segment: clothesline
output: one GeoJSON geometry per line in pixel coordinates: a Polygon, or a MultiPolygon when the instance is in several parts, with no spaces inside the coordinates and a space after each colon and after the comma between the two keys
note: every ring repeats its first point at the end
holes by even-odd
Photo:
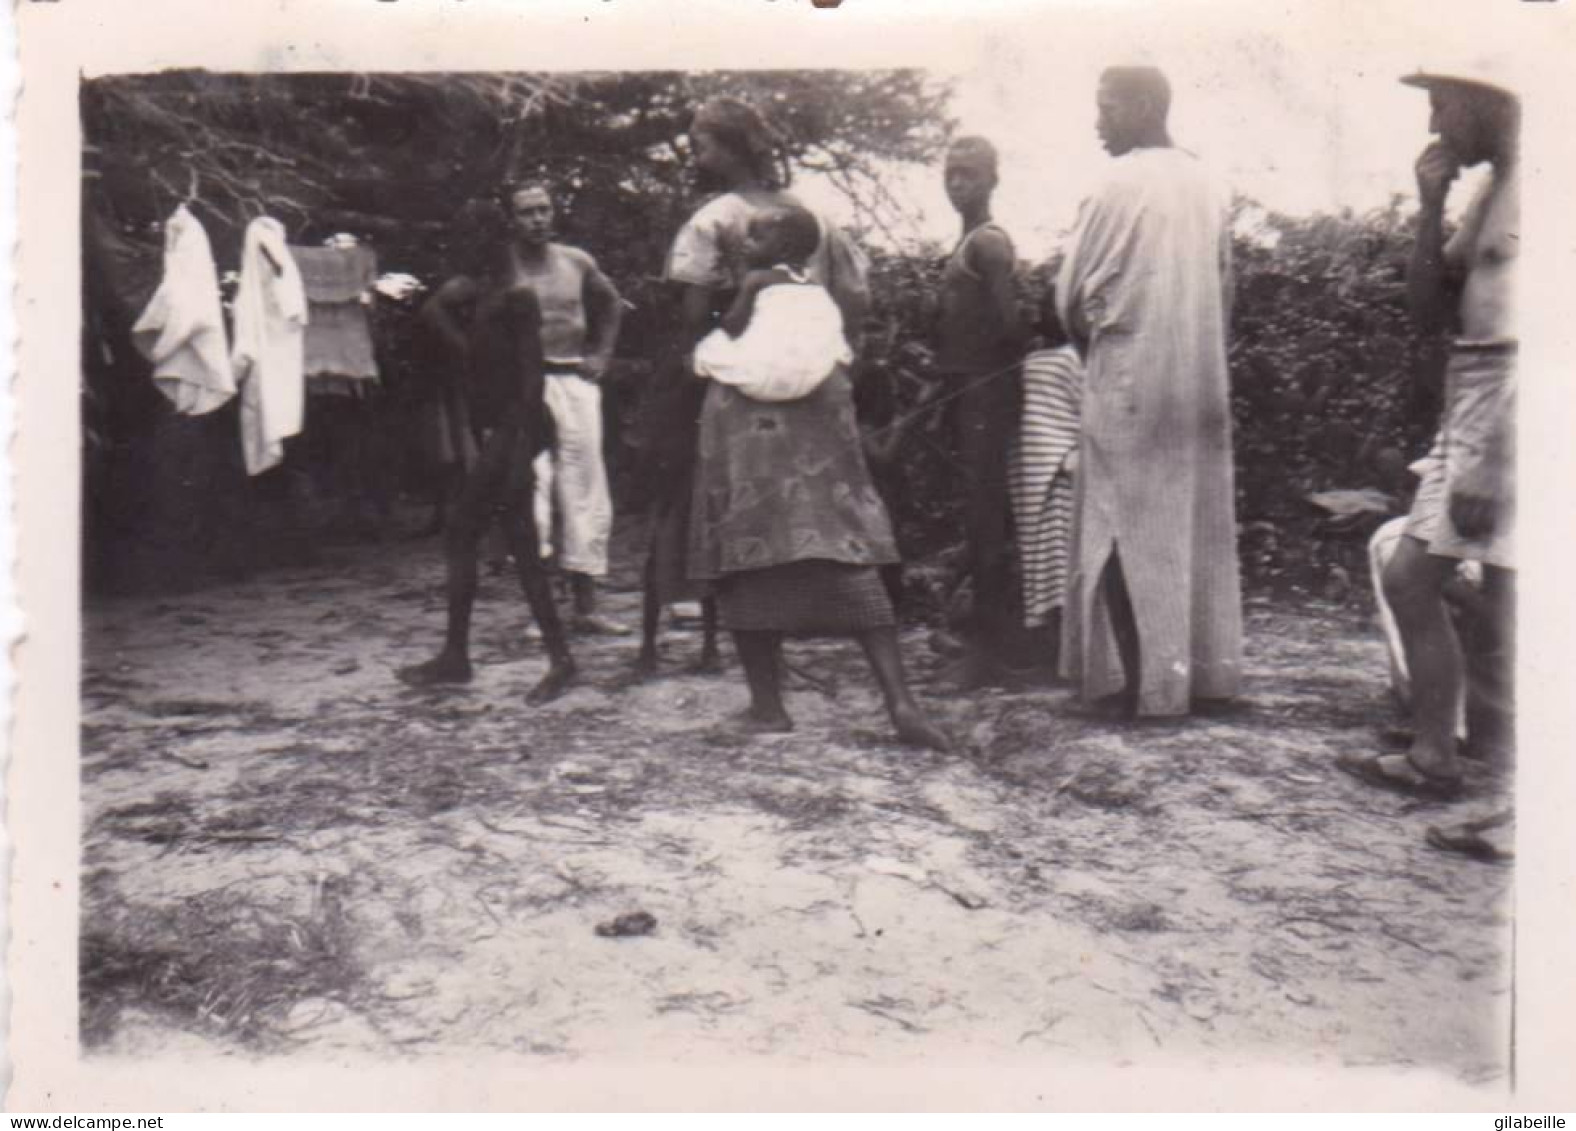
{"type": "Polygon", "coordinates": [[[163,273],[159,286],[133,327],[133,340],[153,365],[153,379],[182,415],[209,414],[239,394],[241,401],[241,436],[247,471],[255,476],[282,462],[284,440],[301,433],[307,380],[317,392],[360,392],[362,381],[377,381],[378,372],[365,311],[366,296],[377,286],[375,256],[351,237],[335,237],[322,248],[291,248],[279,221],[259,216],[247,226],[228,336],[220,302],[221,290],[206,230],[183,202],[166,223],[163,273]]]}

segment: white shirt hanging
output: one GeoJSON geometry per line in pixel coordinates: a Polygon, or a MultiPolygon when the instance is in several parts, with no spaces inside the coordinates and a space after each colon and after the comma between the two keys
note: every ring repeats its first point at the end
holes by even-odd
{"type": "Polygon", "coordinates": [[[216,270],[208,236],[197,218],[182,203],[166,222],[163,273],[159,286],[134,325],[131,336],[138,349],[152,362],[156,384],[182,415],[199,415],[214,411],[235,395],[237,387],[228,353],[216,270]]]}
{"type": "Polygon", "coordinates": [[[235,340],[232,359],[242,398],[241,427],[243,450],[248,473],[256,475],[277,465],[283,459],[283,440],[301,432],[304,410],[304,330],[307,320],[307,304],[300,274],[288,249],[282,224],[265,216],[251,222],[245,234],[239,285],[234,305],[235,340]]]}

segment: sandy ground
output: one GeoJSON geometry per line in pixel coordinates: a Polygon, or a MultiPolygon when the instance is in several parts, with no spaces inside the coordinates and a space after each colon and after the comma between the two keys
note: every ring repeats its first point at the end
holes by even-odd
{"type": "MultiPolygon", "coordinates": [[[[856,648],[836,641],[791,644],[789,657],[821,686],[800,680],[791,697],[797,733],[744,739],[718,724],[746,698],[735,663],[719,678],[688,673],[700,641],[694,628],[668,632],[663,678],[623,687],[632,640],[577,641],[585,682],[556,703],[532,710],[522,696],[545,669],[539,645],[525,641],[526,609],[506,577],[483,580],[472,687],[419,694],[394,681],[393,668],[426,657],[441,635],[442,568],[435,540],[338,551],[324,563],[175,599],[120,599],[87,609],[82,767],[84,804],[83,1041],[101,1056],[196,1050],[251,1056],[509,1051],[553,1057],[734,1054],[871,1057],[916,1053],[938,1038],[982,1053],[1060,1050],[1116,1059],[1160,1049],[1205,1058],[1245,1054],[1354,1065],[1424,1066],[1485,1083],[1507,1072],[1509,869],[1450,857],[1424,845],[1423,830],[1447,811],[1368,789],[1331,768],[1339,752],[1369,748],[1390,716],[1381,647],[1357,614],[1250,606],[1251,694],[1233,715],[1135,727],[1075,717],[1065,689],[922,698],[966,743],[955,756],[920,753],[893,745],[856,648]],[[636,909],[657,920],[645,937],[602,938],[594,927],[636,909]]],[[[936,666],[917,631],[906,642],[921,678],[936,666]]],[[[632,625],[637,597],[625,589],[606,605],[632,625]]]]}

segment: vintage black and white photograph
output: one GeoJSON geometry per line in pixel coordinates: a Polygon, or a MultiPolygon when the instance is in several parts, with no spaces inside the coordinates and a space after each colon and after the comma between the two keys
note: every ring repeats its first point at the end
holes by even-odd
{"type": "Polygon", "coordinates": [[[958,1053],[979,1061],[1264,1063],[1404,1073],[1501,1094],[1514,1084],[1518,274],[1526,73],[1503,38],[1344,28],[1316,42],[1249,31],[1142,37],[1046,4],[1037,41],[1002,38],[945,66],[578,67],[183,66],[82,73],[75,88],[80,129],[79,831],[75,1006],[79,1057],[109,1065],[170,1057],[247,1064],[507,1056],[542,1064],[737,1057],[887,1062],[958,1053]]]}

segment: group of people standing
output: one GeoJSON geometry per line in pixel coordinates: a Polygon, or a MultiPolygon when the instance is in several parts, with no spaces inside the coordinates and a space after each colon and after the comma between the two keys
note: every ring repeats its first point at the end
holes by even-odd
{"type": "Polygon", "coordinates": [[[1041,317],[1042,349],[1024,359],[1012,244],[988,210],[998,173],[995,150],[983,139],[962,139],[948,152],[947,193],[963,220],[964,237],[945,265],[941,284],[940,365],[957,398],[958,445],[964,472],[975,600],[958,684],[973,687],[997,677],[1020,610],[1031,627],[1050,608],[1061,606],[1060,667],[1094,709],[1144,716],[1185,715],[1197,701],[1229,699],[1240,689],[1242,636],[1226,353],[1230,282],[1227,199],[1196,157],[1173,144],[1167,131],[1171,89],[1163,73],[1149,66],[1107,69],[1097,92],[1097,133],[1115,162],[1083,207],[1041,317]],[[1016,517],[1021,597],[1011,591],[1011,515],[1016,517]],[[1036,584],[1048,575],[1061,592],[1036,584]]]}
{"type": "MultiPolygon", "coordinates": [[[[1232,288],[1228,198],[1197,157],[1172,142],[1167,126],[1172,91],[1158,68],[1110,67],[1097,87],[1097,131],[1113,162],[1083,207],[1036,320],[1024,312],[1012,239],[990,213],[999,173],[997,150],[983,137],[959,138],[946,153],[945,186],[963,233],[942,267],[936,311],[936,379],[922,411],[949,413],[961,477],[972,602],[953,685],[978,688],[1004,676],[1012,640],[1042,640],[1089,709],[1131,716],[1175,716],[1237,695],[1242,681],[1242,627],[1227,351],[1232,288]]],[[[714,193],[674,237],[664,273],[677,292],[685,353],[649,397],[671,412],[653,527],[642,660],[650,666],[655,609],[676,596],[699,596],[732,634],[751,694],[741,725],[771,731],[793,726],[781,695],[784,635],[847,634],[860,640],[900,739],[942,749],[949,743],[910,693],[896,632],[891,571],[899,559],[891,520],[871,474],[872,437],[855,420],[858,332],[869,306],[867,263],[855,245],[788,191],[768,125],[750,104],[725,96],[697,109],[688,137],[699,182],[714,193]]],[[[508,194],[512,236],[493,264],[451,278],[429,302],[430,322],[452,351],[456,431],[477,453],[448,530],[449,612],[447,643],[435,659],[400,673],[413,684],[466,680],[478,541],[493,514],[503,515],[524,590],[544,634],[551,666],[532,699],[553,697],[574,678],[574,663],[542,567],[530,510],[532,460],[554,445],[564,521],[563,563],[578,575],[575,618],[587,631],[616,630],[595,616],[593,576],[605,571],[608,522],[596,386],[616,343],[621,300],[590,255],[551,240],[552,201],[545,185],[515,185],[508,194]]],[[[1513,197],[1494,153],[1466,134],[1509,93],[1468,79],[1430,77],[1440,143],[1425,158],[1423,244],[1438,243],[1443,189],[1460,166],[1494,159],[1496,193],[1447,252],[1419,252],[1414,294],[1450,268],[1466,274],[1465,336],[1451,371],[1451,410],[1508,421],[1508,394],[1483,392],[1513,354],[1483,270],[1505,270],[1496,253],[1461,245],[1514,238],[1513,197]]],[[[1412,775],[1431,782],[1449,756],[1435,751],[1437,699],[1461,694],[1424,593],[1434,556],[1466,556],[1478,535],[1455,497],[1468,489],[1463,459],[1507,460],[1503,428],[1481,444],[1448,423],[1451,506],[1427,522],[1458,524],[1453,539],[1419,527],[1393,570],[1410,601],[1396,606],[1420,688],[1418,744],[1406,761],[1412,775]]],[[[1369,777],[1407,778],[1392,762],[1372,762],[1369,777]]]]}

